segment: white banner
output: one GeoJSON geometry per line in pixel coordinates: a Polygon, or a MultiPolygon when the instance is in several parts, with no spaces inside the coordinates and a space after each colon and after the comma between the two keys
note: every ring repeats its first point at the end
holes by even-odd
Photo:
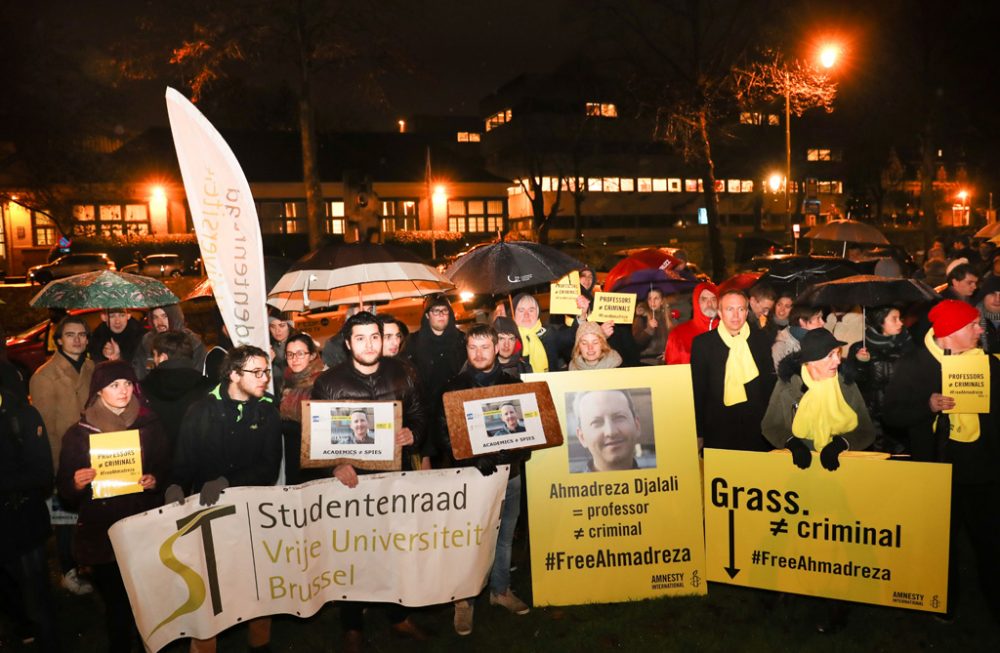
{"type": "Polygon", "coordinates": [[[475,468],[466,468],[360,476],[358,487],[350,489],[332,478],[292,487],[247,487],[227,489],[215,506],[200,506],[196,497],[119,521],[109,531],[138,627],[146,646],[155,652],[179,637],[206,638],[251,618],[278,613],[307,617],[317,612],[324,603],[336,600],[387,602],[415,606],[439,604],[479,594],[486,582],[494,557],[501,505],[510,468],[503,466],[497,473],[484,478],[475,468]]]}
{"type": "Polygon", "coordinates": [[[234,154],[218,132],[198,109],[176,90],[167,87],[166,100],[170,123],[184,185],[204,265],[219,309],[234,345],[254,345],[268,352],[269,336],[267,325],[266,291],[259,220],[248,183],[234,154]]]}

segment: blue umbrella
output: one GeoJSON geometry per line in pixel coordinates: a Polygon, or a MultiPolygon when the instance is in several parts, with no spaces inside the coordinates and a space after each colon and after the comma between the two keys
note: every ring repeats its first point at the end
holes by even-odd
{"type": "Polygon", "coordinates": [[[697,279],[688,278],[682,271],[682,278],[671,277],[665,270],[657,268],[650,268],[636,271],[616,282],[613,289],[608,289],[614,292],[635,293],[640,301],[645,299],[651,289],[655,288],[660,290],[664,295],[691,292],[698,283],[697,279]]]}

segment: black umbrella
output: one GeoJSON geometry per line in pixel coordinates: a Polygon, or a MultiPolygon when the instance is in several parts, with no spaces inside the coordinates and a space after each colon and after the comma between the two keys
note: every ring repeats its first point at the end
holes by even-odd
{"type": "MultiPolygon", "coordinates": [[[[894,278],[871,275],[856,275],[814,285],[798,298],[799,302],[815,306],[824,305],[861,305],[864,316],[867,307],[884,306],[917,302],[934,301],[941,298],[933,289],[923,282],[915,279],[894,278]]],[[[866,332],[863,330],[862,346],[864,346],[866,332]]]]}
{"type": "Polygon", "coordinates": [[[511,242],[500,242],[475,250],[458,259],[445,273],[458,289],[481,294],[510,294],[519,289],[557,280],[574,270],[585,268],[581,262],[551,247],[531,242],[515,241],[511,242]]]}
{"type": "Polygon", "coordinates": [[[860,274],[860,268],[852,262],[838,257],[794,255],[780,255],[767,259],[768,271],[760,277],[759,281],[768,283],[777,290],[791,289],[795,295],[799,295],[810,286],[824,282],[860,274]]]}
{"type": "Polygon", "coordinates": [[[815,306],[824,305],[859,305],[863,307],[881,306],[938,300],[940,296],[930,287],[921,281],[913,279],[892,278],[870,275],[855,275],[814,285],[803,293],[799,298],[800,302],[815,306]]]}

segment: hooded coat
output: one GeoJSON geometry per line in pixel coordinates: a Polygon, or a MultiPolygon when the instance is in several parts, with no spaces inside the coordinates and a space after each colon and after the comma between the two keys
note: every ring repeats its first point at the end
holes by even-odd
{"type": "Polygon", "coordinates": [[[411,335],[401,356],[412,363],[420,381],[421,402],[429,414],[435,414],[441,404],[441,394],[446,383],[460,371],[466,359],[465,336],[455,325],[455,316],[450,304],[443,302],[427,302],[422,316],[420,329],[411,335]],[[429,323],[428,313],[431,308],[439,306],[446,307],[448,311],[448,323],[440,335],[434,333],[429,323]]]}
{"type": "Polygon", "coordinates": [[[673,328],[668,334],[664,356],[666,364],[688,364],[691,360],[691,352],[692,344],[696,336],[716,328],[719,322],[717,317],[710,318],[701,311],[699,301],[702,292],[708,291],[718,296],[718,290],[715,285],[709,282],[702,282],[696,286],[692,294],[692,319],[673,328]]]}
{"type": "Polygon", "coordinates": [[[142,394],[153,410],[160,418],[173,449],[177,444],[182,421],[187,410],[192,404],[206,395],[213,388],[213,383],[196,369],[192,369],[190,359],[167,359],[154,368],[140,383],[142,394]]]}
{"type": "Polygon", "coordinates": [[[103,348],[110,340],[114,340],[118,345],[121,352],[121,360],[132,361],[145,332],[143,325],[133,317],[129,317],[125,327],[121,333],[117,334],[113,332],[107,322],[103,322],[94,330],[89,339],[88,349],[92,360],[98,363],[106,360],[103,354],[103,348]]]}
{"type": "MultiPolygon", "coordinates": [[[[185,326],[185,320],[183,312],[179,304],[158,307],[166,312],[168,318],[169,330],[184,332],[191,342],[194,353],[191,364],[193,369],[203,370],[206,354],[206,350],[204,344],[199,336],[185,326]]],[[[152,358],[152,341],[156,334],[152,324],[152,313],[154,309],[151,309],[147,317],[150,329],[142,338],[131,361],[139,379],[143,379],[153,367],[152,358]]]]}

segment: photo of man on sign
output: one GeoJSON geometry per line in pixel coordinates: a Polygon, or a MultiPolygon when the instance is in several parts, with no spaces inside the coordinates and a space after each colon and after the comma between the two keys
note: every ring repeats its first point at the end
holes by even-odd
{"type": "Polygon", "coordinates": [[[656,467],[656,461],[650,393],[649,389],[612,389],[566,393],[566,406],[570,448],[569,463],[571,473],[615,471],[656,467]]]}
{"type": "Polygon", "coordinates": [[[361,409],[353,410],[350,415],[350,426],[353,436],[352,444],[375,444],[375,440],[373,436],[373,432],[369,427],[370,420],[367,409],[361,409]]]}

